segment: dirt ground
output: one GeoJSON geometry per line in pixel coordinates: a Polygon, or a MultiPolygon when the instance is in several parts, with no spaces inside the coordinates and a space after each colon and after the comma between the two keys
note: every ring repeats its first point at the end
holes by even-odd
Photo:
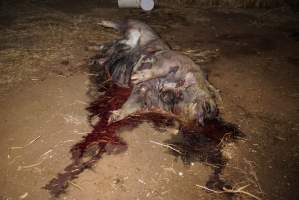
{"type": "Polygon", "coordinates": [[[210,192],[200,186],[211,186],[215,178],[236,190],[242,186],[249,185],[244,190],[262,199],[277,200],[294,200],[299,198],[299,145],[299,43],[298,15],[286,7],[269,10],[246,9],[202,8],[195,7],[173,8],[160,7],[148,13],[132,9],[118,9],[110,5],[106,5],[98,1],[62,1],[2,1],[0,11],[0,154],[2,158],[0,165],[0,200],[27,199],[51,199],[49,192],[42,188],[70,163],[70,148],[92,129],[87,121],[87,113],[85,109],[91,101],[87,95],[90,85],[86,63],[88,58],[96,53],[85,50],[88,45],[110,41],[118,35],[114,32],[101,28],[96,24],[102,19],[139,19],[148,23],[174,48],[189,54],[199,62],[205,62],[202,67],[208,71],[211,83],[220,90],[223,100],[221,107],[221,114],[224,119],[237,125],[246,136],[235,141],[216,146],[204,138],[198,140],[202,147],[183,157],[158,144],[177,142],[178,146],[183,139],[172,129],[161,131],[155,129],[151,123],[143,123],[133,130],[121,129],[119,133],[128,145],[128,150],[118,154],[105,154],[92,169],[86,170],[75,179],[58,199],[115,200],[136,200],[151,199],[155,200],[196,199],[255,199],[248,195],[240,193],[232,194],[210,192]],[[208,61],[195,55],[199,52],[213,52],[214,57],[208,61]]]}

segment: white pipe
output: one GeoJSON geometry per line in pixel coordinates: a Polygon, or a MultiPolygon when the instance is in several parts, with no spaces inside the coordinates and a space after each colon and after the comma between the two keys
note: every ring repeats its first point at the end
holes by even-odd
{"type": "Polygon", "coordinates": [[[140,0],[118,0],[118,6],[121,8],[139,8],[140,6],[140,0]]]}
{"type": "Polygon", "coordinates": [[[143,10],[148,11],[152,10],[154,7],[154,0],[140,0],[140,6],[143,10]]]}
{"type": "Polygon", "coordinates": [[[121,8],[141,8],[146,11],[149,11],[153,9],[154,7],[154,0],[118,0],[118,6],[121,8]]]}

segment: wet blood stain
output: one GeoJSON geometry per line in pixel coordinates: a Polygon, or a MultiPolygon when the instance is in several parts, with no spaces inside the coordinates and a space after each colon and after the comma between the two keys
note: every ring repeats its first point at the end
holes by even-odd
{"type": "Polygon", "coordinates": [[[72,163],[66,167],[65,166],[64,172],[58,174],[57,177],[52,179],[44,188],[48,190],[52,196],[57,197],[64,193],[70,182],[86,169],[91,168],[96,161],[100,159],[103,153],[108,152],[118,152],[126,149],[126,144],[115,132],[121,127],[134,127],[144,120],[151,120],[156,126],[167,125],[169,119],[154,113],[149,113],[137,118],[135,117],[129,118],[110,124],[108,123],[110,112],[120,108],[127,99],[131,92],[131,88],[121,88],[115,85],[111,85],[104,87],[104,95],[102,95],[96,100],[91,103],[87,109],[90,113],[90,118],[97,116],[99,119],[97,123],[93,126],[93,130],[85,136],[84,135],[83,140],[73,146],[70,151],[72,156],[72,163]]]}
{"type": "Polygon", "coordinates": [[[121,140],[121,138],[117,136],[116,131],[118,128],[125,125],[126,121],[122,121],[110,124],[108,122],[110,111],[120,108],[122,104],[126,101],[129,95],[130,95],[131,89],[124,88],[120,88],[115,85],[113,85],[106,89],[105,95],[100,96],[98,99],[91,103],[87,110],[91,113],[91,117],[98,116],[99,118],[98,122],[93,126],[93,131],[83,137],[83,140],[72,147],[70,151],[72,155],[72,163],[65,168],[63,173],[59,173],[56,178],[52,179],[44,188],[48,190],[51,194],[53,196],[57,197],[63,193],[64,193],[70,182],[86,169],[91,168],[96,161],[101,158],[103,153],[109,151],[113,151],[113,148],[121,147],[125,147],[125,142],[121,140]],[[89,157],[86,160],[85,157],[89,157]]]}
{"type": "MultiPolygon", "coordinates": [[[[125,142],[117,135],[117,130],[122,127],[132,128],[137,126],[141,121],[149,121],[153,123],[156,128],[164,128],[173,124],[175,120],[169,116],[161,115],[163,114],[154,112],[150,113],[142,113],[137,117],[130,117],[115,123],[110,124],[108,123],[110,112],[120,108],[127,99],[131,92],[131,88],[121,88],[112,84],[105,84],[105,86],[101,87],[101,91],[103,94],[90,104],[87,108],[90,114],[90,119],[94,117],[98,117],[97,123],[93,126],[93,130],[89,133],[78,143],[73,146],[70,151],[72,156],[72,163],[63,169],[65,170],[43,187],[48,190],[52,196],[57,197],[66,192],[66,190],[72,180],[76,179],[84,170],[92,168],[96,161],[98,161],[104,153],[118,153],[124,151],[127,147],[125,142]]],[[[227,133],[234,135],[238,130],[232,125],[225,123],[221,120],[215,120],[207,121],[205,127],[181,128],[179,133],[186,136],[186,141],[177,144],[182,152],[184,152],[185,158],[181,159],[186,159],[190,153],[197,149],[202,149],[198,147],[202,144],[202,138],[201,141],[197,141],[194,135],[205,135],[213,140],[215,144],[223,139],[227,133]]],[[[218,160],[220,164],[224,164],[220,157],[218,160]]],[[[169,141],[169,143],[176,143],[173,141],[169,141]]]]}

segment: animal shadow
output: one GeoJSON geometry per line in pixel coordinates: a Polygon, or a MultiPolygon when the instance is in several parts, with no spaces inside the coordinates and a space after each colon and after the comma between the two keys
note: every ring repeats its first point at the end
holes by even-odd
{"type": "Polygon", "coordinates": [[[240,139],[246,136],[238,129],[236,125],[226,122],[221,119],[215,119],[205,123],[205,126],[198,130],[181,130],[179,134],[173,136],[169,139],[163,142],[175,147],[179,151],[174,151],[170,150],[169,153],[182,160],[185,165],[189,165],[192,163],[199,162],[207,165],[213,167],[213,172],[210,176],[206,184],[207,187],[213,189],[221,190],[225,187],[228,188],[232,188],[227,181],[220,178],[220,176],[225,167],[227,162],[226,158],[222,154],[222,150],[224,145],[231,142],[235,142],[240,139]]]}

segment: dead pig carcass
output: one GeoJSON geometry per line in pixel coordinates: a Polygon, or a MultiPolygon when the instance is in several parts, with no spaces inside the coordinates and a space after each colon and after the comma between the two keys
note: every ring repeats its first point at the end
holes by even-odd
{"type": "Polygon", "coordinates": [[[132,87],[132,93],[120,109],[112,111],[109,122],[112,123],[123,119],[133,114],[141,114],[151,112],[167,115],[178,120],[182,126],[188,126],[203,125],[206,120],[213,119],[218,116],[218,111],[216,101],[219,96],[217,92],[214,88],[207,80],[202,70],[188,57],[176,51],[171,50],[167,44],[148,26],[141,22],[134,20],[130,20],[120,23],[116,23],[104,20],[101,24],[106,27],[114,28],[118,30],[123,34],[122,38],[109,44],[102,45],[100,56],[98,60],[100,64],[104,67],[114,83],[122,87],[132,87]]]}
{"type": "MultiPolygon", "coordinates": [[[[119,128],[124,126],[135,127],[141,121],[150,119],[156,127],[163,126],[172,125],[173,119],[177,119],[182,126],[181,133],[188,133],[190,126],[199,126],[201,135],[192,135],[189,139],[206,134],[213,136],[216,132],[215,139],[222,139],[227,132],[235,132],[234,127],[228,126],[221,121],[213,124],[213,119],[217,119],[218,113],[216,102],[217,92],[209,83],[200,68],[189,58],[176,51],[172,51],[150,27],[138,21],[130,20],[124,23],[102,22],[104,26],[115,28],[123,33],[123,38],[98,47],[100,52],[93,61],[97,63],[90,68],[99,74],[91,73],[90,78],[91,83],[95,83],[90,89],[94,89],[101,94],[96,93],[95,98],[86,109],[90,114],[90,119],[97,115],[97,120],[93,125],[92,131],[83,137],[81,141],[71,147],[72,162],[44,187],[55,197],[65,193],[70,182],[86,169],[90,169],[94,164],[106,152],[113,153],[120,152],[126,149],[126,142],[121,139],[116,132],[119,128]],[[111,81],[103,81],[105,72],[111,81]]],[[[192,141],[191,145],[197,147],[192,141]]]]}

